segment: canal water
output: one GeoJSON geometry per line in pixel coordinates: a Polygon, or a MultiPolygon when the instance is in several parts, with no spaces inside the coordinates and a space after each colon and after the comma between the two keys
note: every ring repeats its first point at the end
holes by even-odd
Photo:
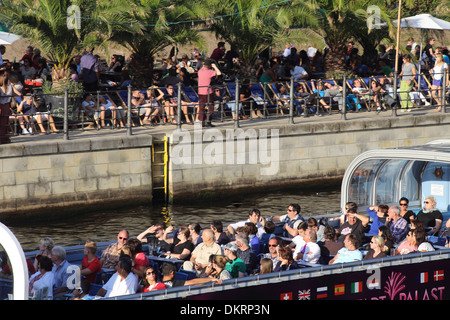
{"type": "Polygon", "coordinates": [[[248,219],[248,212],[253,208],[258,208],[264,216],[285,214],[287,206],[291,203],[299,203],[302,209],[302,216],[306,217],[323,214],[339,212],[340,200],[340,186],[328,186],[320,189],[313,188],[296,187],[264,193],[246,193],[226,199],[216,200],[207,200],[194,204],[148,205],[79,213],[75,216],[58,219],[54,218],[45,218],[41,221],[4,222],[13,232],[21,244],[25,251],[36,250],[40,239],[44,237],[49,237],[59,244],[82,244],[88,239],[107,241],[117,239],[117,233],[122,229],[128,229],[131,235],[136,236],[150,226],[158,222],[180,226],[196,222],[207,228],[213,220],[221,220],[225,226],[234,221],[248,219]]]}

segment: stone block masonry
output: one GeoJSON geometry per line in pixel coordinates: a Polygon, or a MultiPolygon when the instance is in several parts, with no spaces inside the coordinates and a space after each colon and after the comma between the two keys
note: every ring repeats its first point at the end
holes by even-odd
{"type": "Polygon", "coordinates": [[[143,135],[116,137],[111,138],[102,136],[97,138],[62,141],[55,140],[51,141],[4,145],[0,146],[0,217],[6,217],[13,216],[17,217],[42,212],[59,214],[101,206],[115,206],[119,204],[126,205],[132,203],[150,203],[152,199],[151,157],[152,135],[143,135]]]}
{"type": "Polygon", "coordinates": [[[219,195],[258,189],[267,190],[271,187],[288,187],[292,185],[320,185],[339,182],[352,159],[364,151],[377,148],[394,148],[421,144],[437,139],[447,138],[450,127],[450,114],[429,114],[421,116],[378,117],[350,120],[325,121],[325,117],[320,123],[302,123],[273,126],[270,121],[260,122],[258,126],[246,126],[239,131],[199,128],[190,131],[174,132],[170,138],[171,160],[170,164],[169,185],[171,198],[175,201],[190,198],[214,197],[219,195]],[[261,149],[269,161],[262,162],[261,149]],[[270,166],[274,170],[262,171],[270,166]]]}

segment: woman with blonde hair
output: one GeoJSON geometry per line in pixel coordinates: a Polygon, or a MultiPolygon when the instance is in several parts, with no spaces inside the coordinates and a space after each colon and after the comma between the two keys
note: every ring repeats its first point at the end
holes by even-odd
{"type": "Polygon", "coordinates": [[[272,259],[266,258],[262,258],[260,262],[260,274],[265,274],[273,272],[273,263],[272,259]]]}
{"type": "Polygon", "coordinates": [[[206,273],[210,275],[208,276],[213,278],[223,280],[227,280],[232,278],[231,275],[228,270],[225,269],[226,264],[230,261],[226,256],[220,255],[211,255],[210,258],[211,264],[207,268],[206,273]]]}
{"type": "Polygon", "coordinates": [[[433,98],[436,102],[438,106],[435,111],[440,112],[442,108],[440,98],[438,98],[442,95],[442,91],[444,76],[444,70],[446,70],[446,81],[447,87],[449,84],[448,65],[444,60],[442,53],[436,53],[436,61],[434,67],[430,71],[433,76],[433,80],[431,88],[431,94],[433,98]]]}
{"type": "Polygon", "coordinates": [[[387,254],[386,254],[389,249],[388,248],[385,244],[385,241],[383,237],[378,235],[374,235],[376,236],[373,236],[370,242],[370,248],[365,256],[363,260],[367,260],[371,259],[380,258],[386,257],[387,254]]]}
{"type": "Polygon", "coordinates": [[[423,227],[427,230],[430,235],[436,234],[441,228],[443,221],[443,216],[441,212],[436,208],[437,202],[434,196],[427,196],[424,201],[424,205],[423,209],[418,212],[416,218],[419,221],[423,222],[423,227]]]}

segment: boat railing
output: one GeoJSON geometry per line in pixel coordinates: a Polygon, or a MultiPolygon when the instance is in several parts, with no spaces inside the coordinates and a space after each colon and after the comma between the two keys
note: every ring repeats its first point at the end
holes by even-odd
{"type": "MultiPolygon", "coordinates": [[[[330,265],[322,265],[310,267],[305,267],[299,269],[259,275],[254,275],[241,278],[235,278],[223,281],[222,284],[213,284],[194,285],[170,288],[154,291],[110,298],[103,298],[106,300],[151,300],[176,299],[208,293],[219,292],[241,288],[255,286],[268,285],[280,282],[284,282],[309,278],[314,278],[337,274],[349,273],[357,271],[368,271],[378,269],[382,272],[382,268],[387,267],[412,264],[421,263],[432,261],[450,259],[450,248],[442,247],[438,250],[431,252],[419,252],[398,256],[390,256],[368,260],[362,260],[357,262],[341,263],[330,265]]],[[[264,291],[264,288],[259,289],[264,291]]]]}

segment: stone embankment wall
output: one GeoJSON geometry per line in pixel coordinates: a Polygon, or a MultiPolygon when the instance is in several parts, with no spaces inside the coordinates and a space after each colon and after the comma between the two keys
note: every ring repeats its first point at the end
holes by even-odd
{"type": "Polygon", "coordinates": [[[30,143],[16,143],[0,146],[0,212],[2,217],[12,215],[17,216],[40,212],[55,212],[59,214],[85,208],[103,207],[107,205],[134,203],[138,201],[151,201],[152,196],[151,159],[152,135],[140,135],[128,137],[100,138],[60,141],[37,141],[30,143]]]}
{"type": "Polygon", "coordinates": [[[250,128],[243,128],[241,134],[247,137],[243,145],[234,133],[234,139],[230,139],[231,131],[216,135],[212,131],[204,129],[188,137],[174,133],[170,140],[172,162],[170,178],[170,192],[174,200],[190,197],[210,197],[233,192],[245,192],[259,188],[269,191],[271,187],[287,187],[300,184],[321,186],[327,183],[339,183],[347,167],[356,155],[368,150],[378,148],[392,148],[423,144],[431,140],[446,138],[450,129],[450,114],[432,114],[421,116],[408,116],[354,120],[326,121],[273,127],[265,125],[252,132],[250,128]],[[259,146],[264,148],[264,138],[267,143],[268,155],[272,152],[278,153],[278,156],[257,159],[256,164],[248,157],[260,152],[259,146]],[[271,139],[265,139],[265,135],[275,134],[278,129],[278,137],[271,139]],[[234,142],[234,163],[229,157],[234,142]],[[203,145],[197,143],[203,134],[203,145]],[[241,156],[245,160],[240,163],[236,160],[241,156]],[[257,146],[250,150],[252,143],[257,146]],[[191,143],[191,153],[187,147],[191,143]],[[269,160],[269,164],[260,160],[269,160]],[[276,145],[271,148],[271,143],[276,145]]]}

